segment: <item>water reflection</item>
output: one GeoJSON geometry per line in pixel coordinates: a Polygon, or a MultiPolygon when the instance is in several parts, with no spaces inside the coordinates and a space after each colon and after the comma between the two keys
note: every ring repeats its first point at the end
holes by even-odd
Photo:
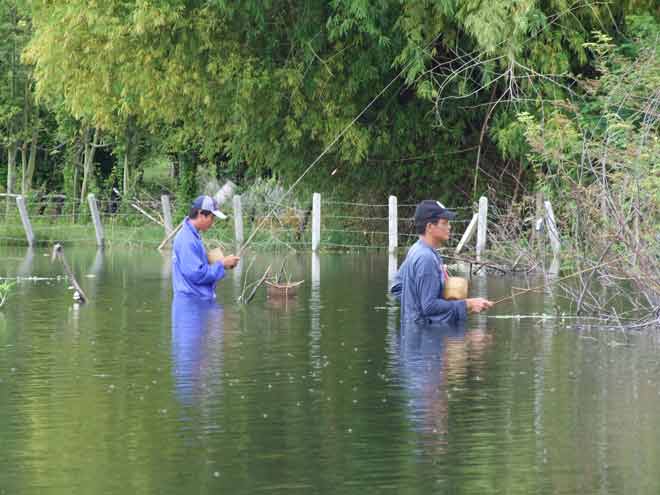
{"type": "Polygon", "coordinates": [[[446,452],[448,444],[448,437],[450,409],[449,405],[450,387],[465,386],[468,366],[473,367],[481,362],[481,355],[490,346],[491,336],[481,330],[467,331],[464,325],[417,325],[411,324],[402,327],[399,344],[402,381],[408,393],[408,412],[412,426],[419,435],[419,440],[425,453],[435,455],[446,452]]]}
{"type": "Polygon", "coordinates": [[[28,277],[33,276],[33,265],[35,254],[34,248],[30,247],[26,251],[24,257],[19,266],[17,271],[17,275],[21,277],[28,277]]]}
{"type": "Polygon", "coordinates": [[[174,375],[177,399],[184,405],[192,405],[198,402],[204,395],[212,380],[210,376],[221,377],[223,326],[223,308],[214,301],[204,301],[193,298],[177,295],[172,302],[172,355],[174,366],[174,375]]]}
{"type": "Polygon", "coordinates": [[[310,359],[316,368],[321,368],[320,348],[321,334],[320,317],[321,307],[320,284],[320,258],[317,252],[312,253],[311,268],[311,292],[309,301],[310,325],[310,359]]]}

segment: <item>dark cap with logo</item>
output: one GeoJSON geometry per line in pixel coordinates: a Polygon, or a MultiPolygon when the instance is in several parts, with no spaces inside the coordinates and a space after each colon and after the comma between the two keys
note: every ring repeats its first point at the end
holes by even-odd
{"type": "Polygon", "coordinates": [[[442,203],[434,200],[422,200],[417,206],[415,211],[414,220],[416,224],[434,223],[439,219],[453,220],[456,216],[456,213],[447,209],[442,203]]]}

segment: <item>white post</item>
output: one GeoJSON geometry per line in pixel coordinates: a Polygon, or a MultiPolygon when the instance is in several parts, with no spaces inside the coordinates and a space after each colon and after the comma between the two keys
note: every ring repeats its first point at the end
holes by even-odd
{"type": "Polygon", "coordinates": [[[235,195],[232,200],[233,202],[233,215],[234,219],[235,241],[236,245],[240,248],[242,245],[244,240],[243,227],[243,221],[241,199],[241,195],[235,195]]]}
{"type": "Polygon", "coordinates": [[[312,289],[314,292],[315,288],[318,292],[320,285],[320,258],[317,252],[312,253],[311,267],[312,289]]]}
{"type": "Polygon", "coordinates": [[[557,228],[554,213],[550,201],[544,201],[544,205],[546,213],[546,223],[548,231],[548,235],[550,239],[552,249],[555,256],[558,255],[561,247],[560,242],[559,236],[557,228]]]}
{"type": "Polygon", "coordinates": [[[488,200],[486,197],[482,196],[479,201],[478,223],[477,230],[477,239],[476,250],[477,260],[481,260],[481,256],[485,251],[487,239],[487,224],[488,204],[488,200]]]}
{"type": "Polygon", "coordinates": [[[462,249],[465,245],[473,237],[477,224],[479,216],[478,214],[474,214],[458,245],[455,251],[455,254],[459,254],[462,249]]]}
{"type": "Polygon", "coordinates": [[[98,247],[103,247],[104,243],[104,233],[98,209],[96,200],[94,194],[89,193],[88,196],[88,202],[92,218],[94,224],[97,244],[98,247]]]}
{"type": "Polygon", "coordinates": [[[233,197],[236,188],[236,184],[231,181],[227,181],[222,187],[215,195],[214,198],[218,204],[220,206],[226,202],[229,199],[233,197]]]}
{"type": "Polygon", "coordinates": [[[398,260],[396,254],[390,253],[388,257],[388,289],[391,288],[398,269],[397,264],[398,260]]]}
{"type": "Polygon", "coordinates": [[[20,214],[22,222],[27,238],[28,246],[32,247],[35,242],[35,238],[29,218],[24,198],[21,194],[16,196],[16,201],[20,214]]]}
{"type": "Polygon", "coordinates": [[[389,240],[388,253],[395,253],[397,249],[398,243],[398,228],[397,205],[397,197],[390,195],[389,198],[389,202],[388,213],[389,221],[388,226],[389,240]]]}
{"type": "Polygon", "coordinates": [[[166,233],[168,234],[173,230],[171,208],[170,199],[169,195],[161,195],[161,201],[163,213],[163,217],[166,233]]]}
{"type": "Polygon", "coordinates": [[[320,193],[314,193],[313,196],[312,226],[312,251],[317,252],[319,248],[320,243],[321,221],[321,197],[320,193]]]}

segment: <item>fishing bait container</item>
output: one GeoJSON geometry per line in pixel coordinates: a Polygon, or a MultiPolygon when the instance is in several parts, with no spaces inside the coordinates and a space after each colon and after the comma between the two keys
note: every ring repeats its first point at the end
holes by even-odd
{"type": "Polygon", "coordinates": [[[448,277],[445,283],[444,288],[444,299],[449,300],[462,300],[467,298],[468,294],[468,282],[466,278],[460,277],[448,277]]]}
{"type": "Polygon", "coordinates": [[[222,262],[224,258],[224,255],[222,250],[219,246],[207,252],[207,257],[210,265],[218,261],[222,262]]]}

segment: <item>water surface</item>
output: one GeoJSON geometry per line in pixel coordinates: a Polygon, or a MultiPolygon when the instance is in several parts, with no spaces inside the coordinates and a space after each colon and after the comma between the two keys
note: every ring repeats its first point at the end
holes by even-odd
{"type": "MultiPolygon", "coordinates": [[[[555,293],[535,294],[496,307],[489,315],[472,315],[464,329],[399,329],[397,305],[387,296],[388,262],[387,255],[303,254],[288,256],[287,269],[294,279],[306,279],[295,299],[268,298],[263,288],[247,307],[235,303],[252,256],[218,285],[218,305],[172,304],[169,255],[139,250],[64,250],[92,302],[76,306],[60,266],[51,264],[45,249],[0,248],[0,276],[20,278],[0,316],[0,494],[247,493],[521,493],[660,493],[658,419],[660,400],[660,365],[658,337],[653,333],[625,333],[554,315],[571,310],[555,293]],[[552,316],[544,318],[507,318],[515,314],[552,316]]],[[[489,277],[472,279],[471,292],[497,299],[525,281],[489,277]]],[[[275,255],[259,255],[247,277],[254,281],[269,263],[278,268],[282,260],[275,255]]]]}

